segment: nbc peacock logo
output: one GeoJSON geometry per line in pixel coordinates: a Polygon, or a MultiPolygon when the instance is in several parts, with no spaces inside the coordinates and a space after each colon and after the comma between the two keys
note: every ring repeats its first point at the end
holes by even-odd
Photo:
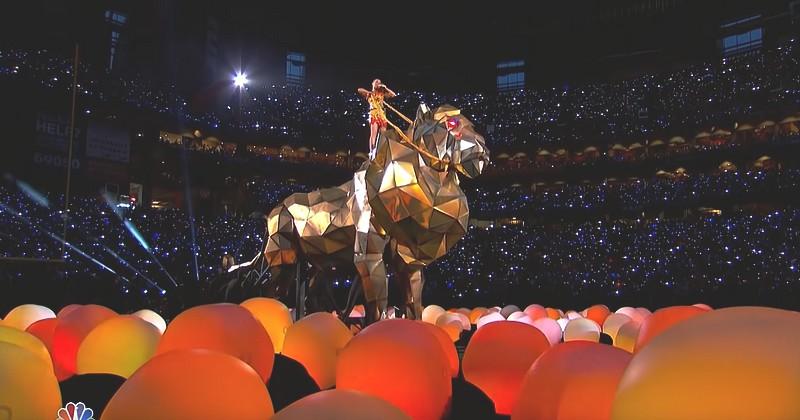
{"type": "Polygon", "coordinates": [[[89,408],[82,402],[74,403],[70,402],[60,409],[59,408],[57,420],[94,420],[93,415],[93,410],[89,408]]]}

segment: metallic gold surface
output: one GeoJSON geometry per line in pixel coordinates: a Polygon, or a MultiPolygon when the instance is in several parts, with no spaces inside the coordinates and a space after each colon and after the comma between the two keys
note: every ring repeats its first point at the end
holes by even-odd
{"type": "Polygon", "coordinates": [[[382,131],[375,159],[364,164],[354,175],[354,179],[338,187],[291,195],[270,213],[267,219],[268,236],[263,254],[273,276],[285,283],[287,276],[281,272],[287,267],[293,274],[299,261],[307,261],[314,269],[312,279],[332,270],[357,273],[360,278],[366,302],[368,322],[385,316],[388,293],[386,266],[383,257],[387,244],[391,243],[392,265],[401,284],[409,317],[421,317],[422,269],[444,255],[466,232],[469,215],[467,199],[459,185],[458,172],[471,178],[479,175],[490,159],[483,137],[475,132],[472,123],[455,108],[447,105],[431,110],[422,103],[411,126],[404,133],[399,129],[382,131]]]}

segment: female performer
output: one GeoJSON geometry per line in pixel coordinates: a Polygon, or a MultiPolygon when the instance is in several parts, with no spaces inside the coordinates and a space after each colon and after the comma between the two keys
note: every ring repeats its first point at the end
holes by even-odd
{"type": "Polygon", "coordinates": [[[361,88],[358,89],[358,93],[366,99],[369,105],[369,122],[370,126],[369,151],[370,160],[374,158],[379,129],[385,129],[387,125],[387,121],[384,106],[384,99],[397,97],[396,93],[389,89],[386,85],[382,84],[381,80],[376,78],[372,83],[372,91],[361,88]]]}

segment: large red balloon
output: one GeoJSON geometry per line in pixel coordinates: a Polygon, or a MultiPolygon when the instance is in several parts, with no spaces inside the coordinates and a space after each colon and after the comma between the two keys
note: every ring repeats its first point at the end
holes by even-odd
{"type": "Polygon", "coordinates": [[[674,306],[660,309],[647,318],[643,321],[636,339],[635,352],[639,351],[655,337],[675,325],[690,318],[707,312],[706,310],[692,306],[674,306]]]}
{"type": "Polygon", "coordinates": [[[437,339],[425,326],[413,321],[401,319],[392,319],[378,322],[368,327],[350,341],[340,355],[338,360],[336,388],[360,391],[384,399],[401,409],[408,415],[416,419],[439,419],[445,414],[451,395],[451,378],[449,365],[437,339]]]}
{"type": "Polygon", "coordinates": [[[80,344],[92,329],[104,321],[118,315],[112,310],[102,306],[90,304],[73,307],[67,311],[71,305],[60,311],[54,333],[52,348],[52,354],[56,371],[59,375],[59,380],[63,380],[75,373],[77,368],[77,355],[80,344]]]}
{"type": "Polygon", "coordinates": [[[545,351],[551,347],[550,343],[543,333],[536,328],[527,324],[513,321],[500,321],[487,324],[478,330],[472,337],[465,351],[462,363],[462,367],[465,379],[479,388],[494,402],[497,413],[509,415],[518,398],[524,376],[535,360],[545,351]]]}
{"type": "Polygon", "coordinates": [[[251,366],[265,382],[270,378],[274,360],[274,349],[267,332],[248,310],[238,305],[222,303],[194,307],[179,314],[168,326],[157,348],[156,356],[177,349],[205,349],[218,351],[238,358],[251,366]]]}
{"type": "Polygon", "coordinates": [[[184,419],[267,419],[274,413],[270,396],[259,375],[248,365],[237,358],[215,351],[196,349],[180,349],[154,357],[137,370],[119,389],[109,402],[102,416],[102,420],[133,419],[165,420],[184,419]]]}
{"type": "Polygon", "coordinates": [[[457,377],[459,372],[460,365],[457,351],[451,338],[446,331],[441,327],[432,325],[428,323],[422,322],[431,332],[435,337],[446,357],[450,368],[451,377],[457,377]]]}
{"type": "Polygon", "coordinates": [[[526,375],[518,401],[513,410],[512,419],[555,419],[566,420],[593,419],[602,420],[610,418],[612,406],[617,386],[632,356],[625,351],[606,345],[584,341],[573,341],[557,345],[537,359],[526,375]]]}

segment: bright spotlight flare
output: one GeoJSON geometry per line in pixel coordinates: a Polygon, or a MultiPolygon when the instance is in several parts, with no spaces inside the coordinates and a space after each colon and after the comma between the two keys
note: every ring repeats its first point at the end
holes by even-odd
{"type": "Polygon", "coordinates": [[[238,88],[243,88],[247,83],[248,85],[249,81],[246,74],[245,74],[241,72],[238,72],[234,75],[233,80],[234,86],[238,88]]]}

